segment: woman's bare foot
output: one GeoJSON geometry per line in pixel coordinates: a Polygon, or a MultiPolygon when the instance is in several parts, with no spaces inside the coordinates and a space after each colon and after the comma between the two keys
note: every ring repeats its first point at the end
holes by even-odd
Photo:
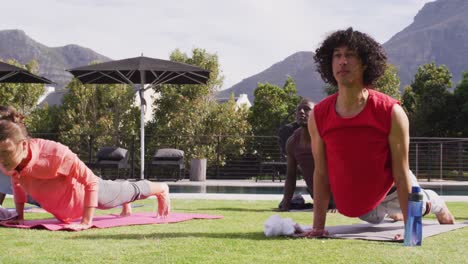
{"type": "Polygon", "coordinates": [[[170,211],[170,204],[169,189],[167,185],[165,185],[163,189],[163,192],[156,194],[156,196],[158,203],[158,210],[157,217],[163,217],[163,218],[167,217],[170,211]]]}
{"type": "Polygon", "coordinates": [[[442,210],[438,213],[437,212],[436,217],[439,223],[442,224],[453,224],[455,223],[455,219],[453,215],[451,213],[446,205],[444,203],[444,206],[442,210]]]}
{"type": "Polygon", "coordinates": [[[130,203],[127,203],[122,205],[122,211],[120,215],[121,216],[130,216],[132,213],[132,208],[130,203]]]}

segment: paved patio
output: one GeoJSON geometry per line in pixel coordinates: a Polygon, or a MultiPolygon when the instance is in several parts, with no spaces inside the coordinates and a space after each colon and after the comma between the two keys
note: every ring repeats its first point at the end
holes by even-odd
{"type": "MultiPolygon", "coordinates": [[[[201,182],[190,181],[187,179],[175,182],[167,182],[169,186],[198,186],[202,187],[211,186],[226,186],[249,187],[280,187],[284,185],[284,181],[281,182],[277,181],[273,182],[270,180],[264,180],[256,182],[255,180],[208,180],[201,182]]],[[[283,195],[279,194],[235,194],[213,193],[171,193],[171,198],[180,199],[207,199],[244,200],[275,200],[280,201],[283,195]]],[[[433,189],[440,188],[459,188],[464,190],[468,190],[468,182],[456,181],[446,181],[434,180],[430,182],[424,181],[420,181],[421,186],[424,188],[429,188],[433,189]]],[[[447,201],[459,201],[468,202],[468,195],[464,196],[458,195],[443,195],[442,197],[447,201]]],[[[305,183],[303,180],[298,180],[296,186],[306,187],[305,183]]],[[[310,195],[303,195],[306,201],[311,201],[310,195]]]]}
{"type": "MultiPolygon", "coordinates": [[[[282,194],[238,194],[216,193],[171,193],[170,196],[175,199],[198,199],[221,200],[271,200],[279,202],[282,198],[282,194]]],[[[199,187],[208,186],[226,186],[249,187],[280,187],[284,185],[284,181],[281,182],[277,181],[273,182],[270,180],[264,180],[256,182],[253,180],[208,180],[200,182],[190,181],[187,179],[175,182],[166,182],[170,186],[201,186],[199,187]]],[[[468,191],[468,182],[460,181],[434,181],[428,182],[422,181],[420,183],[423,188],[428,187],[433,189],[438,188],[458,187],[468,191]]],[[[447,201],[457,201],[468,202],[468,195],[443,195],[442,197],[447,201]]],[[[298,180],[296,186],[306,187],[304,180],[298,180]]],[[[313,200],[309,195],[303,195],[304,199],[309,202],[313,200]]],[[[12,197],[11,195],[7,195],[7,197],[12,197]]]]}

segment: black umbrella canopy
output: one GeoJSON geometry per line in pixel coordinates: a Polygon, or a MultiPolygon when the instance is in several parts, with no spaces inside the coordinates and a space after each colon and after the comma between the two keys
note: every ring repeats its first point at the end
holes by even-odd
{"type": "Polygon", "coordinates": [[[149,84],[153,86],[165,84],[207,84],[210,72],[201,68],[186,64],[141,56],[138,57],[101,63],[92,65],[79,67],[67,70],[71,73],[84,84],[129,84],[134,85],[135,89],[139,93],[141,105],[140,124],[140,140],[141,144],[140,153],[140,174],[142,180],[144,177],[144,165],[145,161],[144,154],[145,123],[144,116],[146,102],[144,98],[145,84],[149,84]]]}
{"type": "Polygon", "coordinates": [[[138,57],[101,63],[92,65],[79,67],[67,70],[70,72],[83,83],[88,84],[113,84],[117,83],[136,84],[151,84],[155,85],[164,84],[205,84],[208,80],[210,72],[201,68],[187,64],[152,58],[141,56],[138,57]]]}
{"type": "Polygon", "coordinates": [[[48,79],[34,74],[26,70],[0,61],[0,83],[37,83],[52,84],[53,82],[48,79]]]}

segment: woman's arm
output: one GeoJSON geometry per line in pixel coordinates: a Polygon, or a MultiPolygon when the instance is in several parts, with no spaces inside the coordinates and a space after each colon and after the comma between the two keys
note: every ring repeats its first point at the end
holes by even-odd
{"type": "Polygon", "coordinates": [[[17,214],[17,218],[18,224],[22,224],[22,223],[24,220],[24,203],[15,203],[16,212],[17,214]]]}
{"type": "Polygon", "coordinates": [[[71,224],[66,227],[77,230],[86,229],[91,227],[94,215],[94,211],[98,204],[98,177],[74,154],[64,159],[62,169],[61,173],[65,173],[70,177],[74,177],[78,183],[84,185],[83,208],[82,218],[80,224],[71,224]]]}
{"type": "Polygon", "coordinates": [[[84,209],[82,218],[80,223],[78,224],[75,223],[67,225],[66,227],[75,230],[84,230],[89,228],[92,226],[92,222],[94,215],[95,208],[93,207],[85,207],[84,209]]]}
{"type": "Polygon", "coordinates": [[[12,177],[11,180],[12,187],[13,193],[13,197],[15,204],[15,208],[18,215],[17,217],[18,223],[21,223],[24,219],[24,204],[26,203],[27,199],[27,195],[26,193],[20,185],[16,177],[12,177]]]}

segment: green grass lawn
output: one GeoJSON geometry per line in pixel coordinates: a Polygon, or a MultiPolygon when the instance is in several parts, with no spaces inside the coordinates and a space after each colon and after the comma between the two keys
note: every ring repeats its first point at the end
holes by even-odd
{"type": "MultiPolygon", "coordinates": [[[[284,237],[266,238],[263,233],[263,223],[270,215],[278,213],[272,211],[278,202],[270,201],[185,200],[173,200],[172,205],[175,212],[222,214],[225,219],[211,220],[194,220],[172,224],[149,225],[122,227],[106,229],[94,229],[78,232],[55,232],[40,230],[27,230],[11,228],[0,228],[0,263],[226,263],[449,263],[468,263],[468,228],[461,229],[425,239],[421,247],[404,247],[401,243],[375,242],[356,240],[318,239],[295,239],[284,237]]],[[[458,221],[468,221],[468,203],[457,202],[448,204],[458,221]]],[[[297,213],[280,213],[282,217],[290,217],[295,221],[302,224],[309,224],[312,220],[312,212],[297,213]]],[[[345,217],[338,214],[329,214],[327,224],[332,225],[356,223],[360,220],[345,217]]],[[[145,206],[133,209],[136,211],[154,211],[155,199],[136,202],[145,206]]],[[[50,218],[49,214],[27,213],[26,219],[50,218]]],[[[10,198],[6,200],[5,207],[13,206],[10,198]]],[[[98,211],[99,215],[110,211],[98,211]]]]}

